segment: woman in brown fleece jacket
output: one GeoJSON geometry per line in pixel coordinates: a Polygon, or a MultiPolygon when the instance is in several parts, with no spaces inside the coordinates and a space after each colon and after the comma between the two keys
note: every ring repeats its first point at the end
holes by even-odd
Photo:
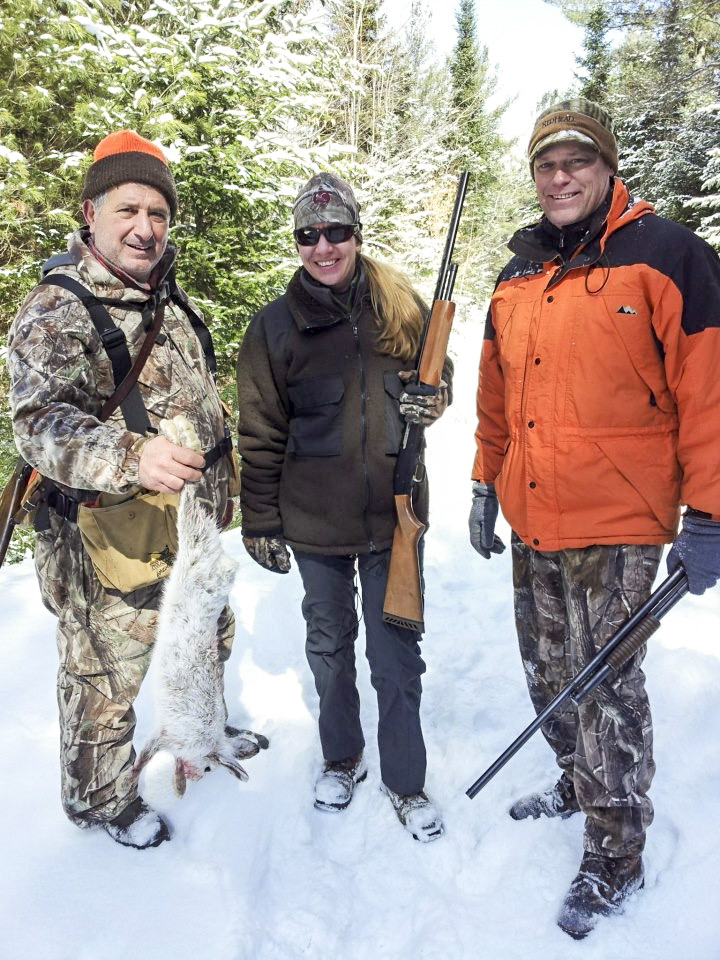
{"type": "MultiPolygon", "coordinates": [[[[319,696],[319,728],[324,764],[315,787],[315,807],[332,813],[348,807],[356,784],[366,778],[354,652],[358,629],[355,577],[359,573],[367,655],[379,710],[378,739],[382,784],[401,822],[417,840],[428,842],[444,831],[439,814],[424,792],[426,757],[419,715],[423,663],[416,633],[384,622],[382,610],[394,524],[393,473],[406,419],[432,423],[448,405],[452,365],[446,362],[444,382],[434,397],[413,396],[404,389],[420,343],[424,316],[421,301],[402,273],[360,254],[362,239],[358,203],[348,183],[325,172],[312,178],[299,192],[294,205],[295,239],[302,264],[281,296],[259,312],[249,326],[240,351],[237,368],[244,544],[255,561],[275,572],[285,573],[291,566],[286,544],[292,548],[305,589],[302,611],[307,625],[306,652],[319,696]]],[[[427,521],[427,481],[418,482],[414,500],[417,516],[427,521]]]]}

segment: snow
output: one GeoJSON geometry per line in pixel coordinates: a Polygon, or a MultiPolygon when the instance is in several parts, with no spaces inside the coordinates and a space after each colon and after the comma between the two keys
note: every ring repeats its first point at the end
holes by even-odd
{"type": "MultiPolygon", "coordinates": [[[[538,733],[472,802],[464,791],[533,718],[514,635],[509,552],[485,562],[467,544],[476,367],[483,321],[475,311],[452,332],[457,371],[455,403],[428,434],[434,520],[425,545],[427,594],[423,720],[428,752],[427,791],[445,816],[446,836],[431,844],[418,844],[399,826],[388,799],[379,790],[375,699],[358,639],[358,667],[369,771],[346,812],[334,815],[313,809],[313,784],[320,767],[315,689],[304,656],[300,581],[295,569],[283,577],[265,572],[246,555],[238,531],[224,535],[225,546],[241,563],[231,599],[238,619],[235,650],[226,670],[226,693],[232,722],[268,734],[271,748],[244,763],[251,780],[242,785],[220,768],[189,787],[182,801],[171,794],[167,758],[157,757],[143,785],[144,796],[165,812],[175,831],[171,842],[144,852],[120,847],[101,830],[80,831],[66,820],[60,806],[55,681],[54,619],[41,606],[31,561],[0,570],[5,628],[0,650],[0,809],[5,830],[0,885],[1,960],[127,960],[302,960],[462,960],[480,957],[509,960],[663,960],[720,958],[720,914],[717,909],[720,842],[717,827],[720,654],[717,631],[720,590],[681,600],[652,639],[645,666],[655,722],[657,774],[651,792],[657,810],[645,853],[646,885],[621,917],[605,921],[580,945],[558,930],[554,918],[581,857],[582,818],[513,822],[506,812],[515,797],[550,784],[556,775],[551,753],[538,733]]],[[[149,683],[137,702],[139,744],[153,728],[149,683]]]]}

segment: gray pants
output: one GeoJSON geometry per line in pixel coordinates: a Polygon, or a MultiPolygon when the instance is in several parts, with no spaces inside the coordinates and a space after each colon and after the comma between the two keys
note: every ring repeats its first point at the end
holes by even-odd
{"type": "MultiPolygon", "coordinates": [[[[540,712],[650,594],[662,551],[660,546],[632,545],[602,545],[544,553],[529,548],[513,533],[512,544],[516,626],[529,691],[536,713],[540,712]]],[[[605,681],[577,707],[569,701],[541,728],[561,769],[573,780],[580,805],[586,816],[584,844],[587,851],[616,857],[639,854],[644,847],[645,831],[653,819],[653,808],[647,794],[655,769],[652,753],[652,723],[641,664],[645,653],[643,648],[626,664],[613,682],[605,681]]]]}
{"type": "Polygon", "coordinates": [[[356,607],[355,564],[359,573],[366,638],[366,653],[370,668],[371,682],[378,695],[378,742],[382,781],[394,792],[404,795],[416,793],[423,789],[426,769],[426,755],[419,714],[422,687],[420,678],[425,668],[415,632],[384,623],[382,613],[390,550],[378,553],[355,556],[330,556],[294,551],[305,590],[302,611],[307,624],[306,653],[320,701],[319,730],[323,755],[326,760],[342,760],[360,754],[365,743],[360,721],[360,701],[356,685],[355,642],[359,631],[356,607]]]}

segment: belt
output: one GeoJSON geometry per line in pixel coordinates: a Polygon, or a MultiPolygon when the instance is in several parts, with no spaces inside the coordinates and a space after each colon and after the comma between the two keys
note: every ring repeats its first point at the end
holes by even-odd
{"type": "MultiPolygon", "coordinates": [[[[70,522],[77,523],[79,501],[71,497],[52,485],[43,499],[38,505],[38,511],[41,512],[43,507],[51,510],[70,522]]],[[[205,464],[202,473],[232,451],[232,440],[229,432],[226,428],[224,438],[204,454],[205,464]]],[[[39,531],[49,528],[49,522],[43,517],[37,517],[35,527],[39,531]]]]}

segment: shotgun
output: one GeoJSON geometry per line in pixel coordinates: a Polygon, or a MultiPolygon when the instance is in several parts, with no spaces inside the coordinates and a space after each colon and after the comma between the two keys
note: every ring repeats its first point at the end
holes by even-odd
{"type": "Polygon", "coordinates": [[[20,457],[0,496],[0,568],[4,562],[12,537],[13,531],[18,521],[18,517],[28,486],[33,469],[20,457]]]}
{"type": "MultiPolygon", "coordinates": [[[[394,471],[394,495],[396,518],[383,611],[383,621],[421,633],[424,629],[422,584],[418,548],[425,526],[415,515],[412,504],[412,492],[421,460],[424,441],[424,427],[417,423],[407,423],[394,471]]],[[[455,307],[451,299],[457,270],[452,258],[469,177],[464,171],[460,176],[451,220],[432,304],[425,322],[412,383],[417,385],[419,393],[434,394],[440,383],[455,307]]]]}
{"type": "Polygon", "coordinates": [[[687,573],[680,567],[667,578],[616,632],[601,649],[555,697],[536,718],[472,785],[465,793],[472,799],[568,698],[576,705],[604,680],[618,673],[621,668],[647,641],[660,626],[660,620],[681,598],[688,590],[687,573]]]}

